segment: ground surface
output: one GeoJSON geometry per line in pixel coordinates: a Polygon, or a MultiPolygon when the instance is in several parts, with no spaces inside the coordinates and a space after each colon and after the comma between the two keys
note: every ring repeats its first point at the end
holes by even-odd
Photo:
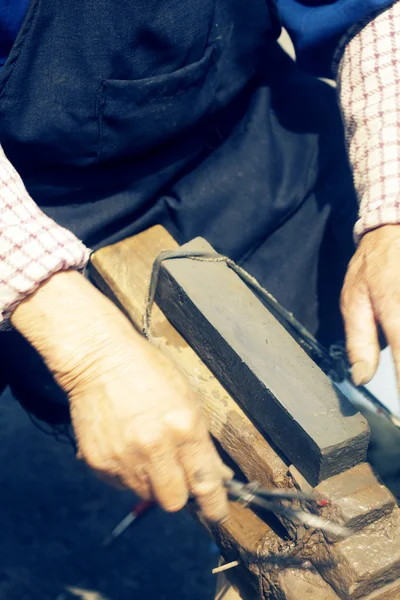
{"type": "Polygon", "coordinates": [[[188,514],[166,515],[157,509],[131,528],[117,544],[110,548],[103,548],[100,541],[129,510],[132,504],[132,496],[109,489],[96,480],[75,459],[71,450],[38,432],[15,402],[6,394],[0,400],[0,600],[139,600],[207,600],[213,598],[215,580],[210,570],[218,563],[218,556],[209,539],[188,514]]]}

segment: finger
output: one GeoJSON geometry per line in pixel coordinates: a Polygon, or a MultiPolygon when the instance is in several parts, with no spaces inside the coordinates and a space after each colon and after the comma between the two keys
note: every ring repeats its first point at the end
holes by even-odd
{"type": "Polygon", "coordinates": [[[226,490],[223,483],[224,478],[230,479],[233,473],[225,469],[205,428],[199,426],[195,434],[180,447],[180,460],[185,472],[190,491],[196,499],[204,516],[212,522],[221,522],[229,516],[229,507],[226,490]]]}
{"type": "Polygon", "coordinates": [[[128,489],[132,490],[136,494],[142,499],[149,501],[154,499],[154,497],[151,482],[148,472],[147,464],[143,458],[139,457],[137,451],[133,452],[128,451],[118,458],[119,466],[119,475],[120,479],[128,489]]]}
{"type": "Polygon", "coordinates": [[[116,457],[112,459],[108,458],[103,460],[90,461],[86,460],[87,464],[97,477],[110,486],[120,490],[131,490],[144,500],[152,500],[153,496],[149,478],[145,473],[144,469],[137,466],[137,460],[135,461],[136,469],[127,469],[120,457],[116,457]]]}
{"type": "Polygon", "coordinates": [[[97,433],[94,426],[92,432],[94,434],[91,440],[90,451],[82,448],[78,441],[77,459],[84,461],[97,478],[114,488],[120,490],[128,490],[130,486],[124,481],[118,459],[113,457],[113,452],[109,448],[101,447],[95,434],[97,433]]]}
{"type": "Polygon", "coordinates": [[[379,312],[379,317],[380,323],[387,341],[391,348],[397,377],[398,384],[400,384],[400,289],[398,294],[394,289],[386,295],[384,301],[382,300],[381,306],[379,312]]]}
{"type": "Polygon", "coordinates": [[[122,491],[128,489],[127,485],[125,483],[121,477],[117,475],[112,475],[105,471],[97,469],[91,469],[98,478],[105,483],[110,486],[118,490],[122,491]]]}
{"type": "Polygon", "coordinates": [[[344,320],[346,336],[346,344],[349,360],[352,366],[352,377],[353,381],[356,386],[364,385],[370,381],[375,374],[379,361],[380,349],[378,337],[378,330],[374,312],[366,285],[355,278],[346,281],[342,294],[341,305],[342,313],[344,320]]]}
{"type": "MultiPolygon", "coordinates": [[[[144,487],[151,492],[151,499],[156,499],[163,508],[170,512],[178,511],[186,505],[189,496],[189,492],[184,472],[178,461],[176,450],[176,445],[172,441],[171,435],[160,422],[144,419],[136,423],[135,429],[128,435],[127,439],[134,439],[133,443],[125,442],[125,450],[119,455],[124,474],[125,481],[130,483],[131,487],[140,485],[141,490],[144,487]]],[[[139,494],[143,497],[140,490],[139,494]]]]}
{"type": "Polygon", "coordinates": [[[121,490],[129,489],[129,487],[123,479],[118,460],[110,458],[110,456],[105,457],[97,453],[94,458],[93,456],[86,456],[80,449],[77,454],[78,460],[83,460],[98,479],[116,489],[121,490]]]}
{"type": "Polygon", "coordinates": [[[234,476],[234,471],[225,465],[221,459],[220,464],[221,477],[223,481],[224,482],[228,482],[232,480],[234,476]]]}
{"type": "Polygon", "coordinates": [[[175,512],[182,509],[187,503],[189,496],[189,490],[188,485],[183,468],[178,461],[176,452],[171,445],[165,444],[154,449],[151,454],[148,470],[154,497],[162,507],[169,512],[175,512]]]}

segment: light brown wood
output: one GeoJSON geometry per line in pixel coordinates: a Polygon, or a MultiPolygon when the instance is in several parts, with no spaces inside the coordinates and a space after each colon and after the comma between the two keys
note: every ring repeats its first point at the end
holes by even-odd
{"type": "MultiPolygon", "coordinates": [[[[249,479],[259,481],[264,484],[286,487],[291,485],[291,478],[287,476],[288,467],[269,444],[196,354],[169,322],[155,304],[152,319],[152,333],[156,344],[163,353],[175,362],[184,373],[201,404],[210,432],[249,479]]],[[[154,260],[162,250],[177,248],[177,243],[161,226],[157,226],[136,236],[102,249],[94,254],[91,259],[90,276],[99,288],[109,297],[120,306],[136,328],[141,332],[151,271],[154,260]]]]}

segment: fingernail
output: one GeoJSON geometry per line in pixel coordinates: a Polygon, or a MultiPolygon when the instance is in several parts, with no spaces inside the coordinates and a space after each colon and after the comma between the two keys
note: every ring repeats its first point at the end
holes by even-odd
{"type": "Polygon", "coordinates": [[[225,481],[230,481],[233,479],[234,475],[234,471],[225,465],[223,465],[222,475],[222,479],[225,481]]]}
{"type": "Polygon", "coordinates": [[[229,520],[229,516],[228,516],[221,518],[216,521],[215,520],[215,524],[221,526],[219,525],[223,525],[229,520]]]}
{"type": "Polygon", "coordinates": [[[369,368],[368,364],[364,361],[360,361],[353,364],[351,373],[353,382],[356,387],[364,385],[369,382],[369,368]]]}
{"type": "Polygon", "coordinates": [[[226,523],[229,519],[229,512],[224,515],[224,516],[216,518],[210,519],[211,522],[217,525],[222,525],[226,523]]]}

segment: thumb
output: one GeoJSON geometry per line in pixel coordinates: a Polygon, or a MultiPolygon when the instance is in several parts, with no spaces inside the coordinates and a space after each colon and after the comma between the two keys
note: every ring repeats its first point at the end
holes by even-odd
{"type": "Polygon", "coordinates": [[[346,336],[346,344],[348,356],[352,367],[352,378],[355,385],[358,386],[364,385],[370,381],[376,372],[379,363],[380,347],[378,337],[378,330],[369,293],[366,285],[359,282],[358,278],[349,278],[345,283],[342,294],[341,304],[341,308],[345,326],[346,336]]]}

